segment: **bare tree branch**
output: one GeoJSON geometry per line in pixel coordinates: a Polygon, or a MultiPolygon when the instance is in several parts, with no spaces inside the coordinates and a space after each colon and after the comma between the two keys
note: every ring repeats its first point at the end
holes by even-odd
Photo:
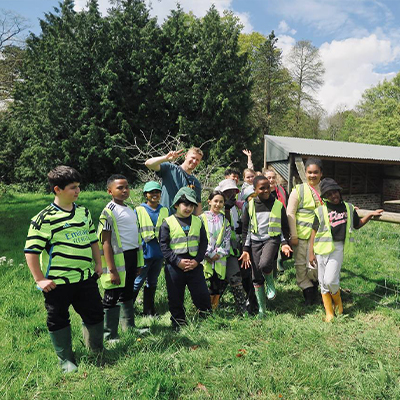
{"type": "Polygon", "coordinates": [[[9,10],[0,9],[0,51],[6,45],[14,42],[18,40],[18,35],[29,27],[28,20],[13,11],[9,10]]]}
{"type": "MultiPolygon", "coordinates": [[[[188,135],[181,134],[175,135],[168,133],[162,141],[155,139],[155,135],[154,131],[147,134],[141,130],[141,137],[135,137],[133,143],[126,140],[122,145],[116,145],[116,147],[123,149],[130,154],[130,158],[135,164],[139,163],[144,165],[145,161],[150,158],[166,154],[171,151],[187,147],[184,140],[188,135]]],[[[218,181],[222,179],[219,170],[224,167],[218,158],[214,157],[203,161],[196,169],[195,175],[205,188],[215,187],[218,181]]],[[[142,169],[133,168],[130,164],[126,164],[137,176],[141,182],[146,182],[150,180],[160,180],[156,174],[145,167],[142,169]]],[[[198,146],[201,148],[207,144],[215,141],[217,139],[211,139],[198,146]]]]}

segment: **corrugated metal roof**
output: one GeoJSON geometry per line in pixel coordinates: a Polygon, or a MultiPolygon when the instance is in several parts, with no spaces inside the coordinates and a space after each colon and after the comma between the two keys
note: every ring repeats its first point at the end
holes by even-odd
{"type": "Polygon", "coordinates": [[[289,180],[289,172],[288,163],[285,161],[277,161],[279,162],[274,162],[270,163],[273,168],[287,181],[289,180]]]}
{"type": "Polygon", "coordinates": [[[343,158],[369,160],[375,160],[400,162],[400,147],[392,146],[385,146],[359,143],[334,141],[275,136],[265,135],[267,142],[267,162],[287,160],[290,153],[302,155],[313,156],[343,158]]]}

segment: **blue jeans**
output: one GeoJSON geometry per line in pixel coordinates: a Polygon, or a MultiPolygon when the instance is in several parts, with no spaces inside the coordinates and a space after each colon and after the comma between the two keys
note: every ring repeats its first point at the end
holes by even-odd
{"type": "Polygon", "coordinates": [[[163,263],[164,258],[151,258],[149,259],[145,259],[145,265],[141,268],[140,273],[136,278],[133,286],[133,290],[138,292],[143,285],[147,278],[147,287],[156,287],[157,285],[158,277],[160,274],[163,263]]]}
{"type": "Polygon", "coordinates": [[[168,295],[168,303],[173,325],[180,325],[186,322],[184,303],[185,288],[188,287],[192,300],[197,309],[204,315],[206,313],[211,311],[211,306],[210,297],[206,281],[204,276],[203,267],[201,264],[191,271],[183,272],[180,268],[167,264],[165,265],[165,276],[168,295]]]}

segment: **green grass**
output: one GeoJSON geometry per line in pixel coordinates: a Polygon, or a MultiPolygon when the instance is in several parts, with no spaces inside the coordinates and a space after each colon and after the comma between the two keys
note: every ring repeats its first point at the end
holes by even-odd
{"type": "MultiPolygon", "coordinates": [[[[0,255],[13,260],[13,265],[3,263],[0,267],[0,398],[12,399],[265,399],[400,399],[400,331],[399,298],[379,285],[399,288],[400,226],[373,222],[356,233],[356,255],[344,262],[342,276],[343,298],[346,316],[328,324],[324,323],[322,306],[303,308],[301,291],[295,286],[295,270],[290,262],[286,264],[287,271],[277,282],[278,297],[270,306],[268,318],[262,321],[249,317],[237,318],[233,310],[233,300],[230,294],[225,297],[220,309],[208,320],[199,322],[189,299],[186,304],[191,324],[177,333],[170,330],[163,273],[156,299],[156,305],[162,316],[156,320],[137,317],[138,326],[150,325],[150,333],[142,336],[133,333],[121,333],[121,342],[104,356],[103,366],[87,352],[82,343],[79,318],[72,309],[73,344],[79,363],[79,373],[64,376],[58,368],[45,323],[46,315],[41,294],[37,291],[24,261],[23,248],[30,218],[50,202],[51,196],[30,194],[1,197],[0,255]]],[[[80,201],[89,207],[95,221],[109,198],[104,192],[81,193],[80,201]]],[[[139,191],[131,196],[139,202],[139,191]]]]}

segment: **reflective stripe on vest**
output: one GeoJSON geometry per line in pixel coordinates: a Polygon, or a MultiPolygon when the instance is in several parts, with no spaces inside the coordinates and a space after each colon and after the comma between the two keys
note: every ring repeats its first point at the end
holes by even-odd
{"type": "Polygon", "coordinates": [[[299,184],[301,185],[296,185],[295,189],[297,192],[299,204],[296,213],[296,221],[297,235],[299,239],[309,239],[312,230],[312,226],[314,219],[315,215],[314,211],[316,207],[315,201],[310,188],[309,188],[308,184],[299,184]]]}
{"type": "Polygon", "coordinates": [[[105,208],[100,216],[98,230],[97,235],[99,239],[99,246],[101,257],[103,272],[100,278],[100,281],[104,289],[108,289],[121,287],[125,287],[125,261],[123,252],[122,247],[121,239],[119,233],[115,216],[109,208],[105,208]],[[107,219],[107,214],[112,217],[113,225],[113,229],[117,243],[116,246],[113,246],[114,259],[114,263],[117,270],[119,274],[121,282],[119,286],[111,283],[110,272],[108,268],[106,260],[104,254],[102,239],[102,233],[105,223],[107,219]]]}
{"type": "MultiPolygon", "coordinates": [[[[271,211],[269,216],[268,227],[268,235],[272,237],[274,236],[278,236],[282,233],[281,222],[281,213],[283,205],[279,200],[275,200],[271,211]]],[[[251,199],[248,204],[248,210],[251,222],[251,232],[258,235],[258,225],[256,216],[254,199],[251,199]]]]}
{"type": "Polygon", "coordinates": [[[170,229],[170,247],[172,251],[176,254],[183,254],[188,253],[194,257],[197,255],[199,245],[200,237],[200,231],[202,224],[201,220],[196,216],[191,215],[191,220],[190,227],[188,235],[186,235],[177,219],[174,214],[165,219],[170,229]]]}
{"type": "Polygon", "coordinates": [[[168,209],[166,207],[162,207],[159,212],[159,215],[157,219],[156,226],[154,226],[149,214],[144,206],[137,206],[136,209],[139,225],[139,232],[141,233],[142,239],[147,243],[156,238],[158,241],[160,228],[164,219],[168,217],[169,215],[168,209]]]}
{"type": "MultiPolygon", "coordinates": [[[[314,240],[314,251],[316,254],[323,255],[329,254],[333,252],[335,248],[332,236],[327,206],[324,205],[315,210],[315,214],[318,218],[320,224],[314,240]]],[[[347,212],[346,231],[344,247],[344,254],[352,254],[354,249],[353,223],[354,209],[353,205],[348,203],[344,202],[347,212]]]]}
{"type": "MultiPolygon", "coordinates": [[[[210,278],[213,274],[213,263],[214,265],[214,269],[220,279],[225,279],[226,273],[226,261],[227,257],[222,257],[212,263],[206,260],[203,261],[204,270],[204,274],[206,279],[210,278]]],[[[223,213],[221,213],[223,216],[223,221],[222,226],[218,235],[215,246],[218,247],[222,244],[225,232],[228,226],[228,222],[225,217],[223,213]]],[[[207,239],[210,240],[210,233],[209,233],[207,217],[204,213],[199,217],[202,219],[207,235],[207,239]]]]}

